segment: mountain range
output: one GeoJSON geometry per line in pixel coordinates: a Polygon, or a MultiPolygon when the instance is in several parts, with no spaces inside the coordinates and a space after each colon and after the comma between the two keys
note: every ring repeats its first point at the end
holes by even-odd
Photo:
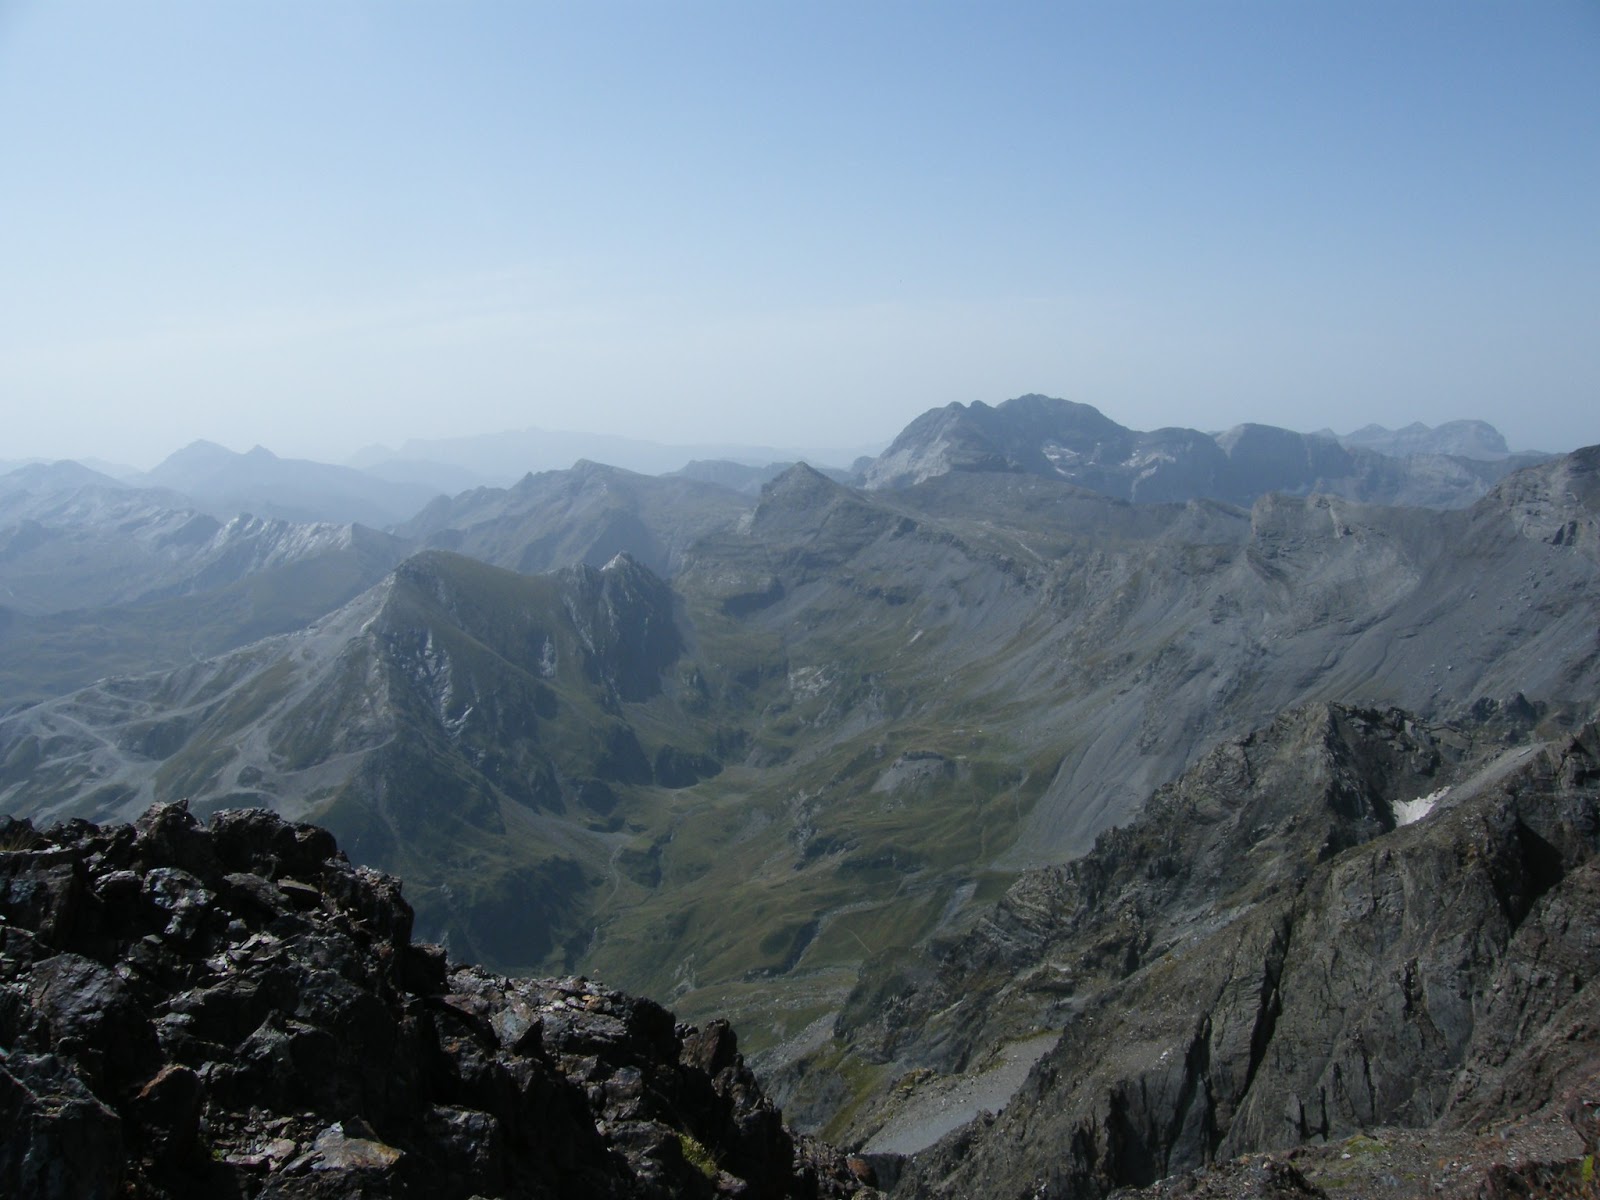
{"type": "Polygon", "coordinates": [[[1432,428],[1416,423],[1393,432],[1375,424],[1349,434],[1301,434],[1271,426],[1243,425],[1219,434],[1175,428],[1142,433],[1119,425],[1088,405],[1030,394],[991,407],[981,402],[931,410],[908,426],[887,450],[802,450],[740,445],[667,445],[634,439],[528,430],[364,449],[344,466],[280,457],[259,445],[243,455],[203,440],[182,448],[147,473],[103,463],[0,462],[0,493],[27,492],[43,484],[58,493],[72,471],[85,484],[161,490],[164,503],[201,510],[224,520],[244,512],[294,521],[359,522],[380,529],[412,519],[432,500],[480,489],[513,488],[521,478],[595,460],[636,474],[671,474],[751,494],[796,461],[805,461],[843,484],[892,487],[956,469],[1026,471],[1064,479],[1106,494],[1145,501],[1215,498],[1246,504],[1267,490],[1326,492],[1372,502],[1447,507],[1469,504],[1505,473],[1548,456],[1538,453],[1510,453],[1501,434],[1483,421],[1453,421],[1432,428]]]}
{"type": "MultiPolygon", "coordinates": [[[[910,1194],[956,1194],[987,1170],[1020,1195],[1051,1170],[1082,1195],[1358,1127],[1432,1123],[1469,1110],[1439,1075],[1420,1102],[1310,1104],[1331,1077],[1270,1076],[1253,1055],[1262,983],[1325,994],[1327,966],[1290,967],[1265,932],[1298,922],[1335,942],[1350,935],[1330,907],[1349,871],[1377,871],[1379,849],[1453,834],[1429,855],[1524,855],[1523,874],[1459,912],[1413,909],[1439,945],[1467,935],[1448,923],[1497,899],[1517,914],[1447,986],[1487,997],[1526,923],[1587,875],[1587,767],[1562,777],[1561,749],[1593,715],[1600,660],[1600,447],[1557,457],[1388,456],[1366,446],[1272,429],[1129,431],[1085,405],[1032,396],[924,413],[881,456],[841,479],[798,463],[766,479],[705,468],[655,477],[588,462],[430,501],[380,533],[357,524],[216,516],[182,490],[138,487],[61,464],[0,477],[0,807],[35,820],[131,821],[153,803],[184,802],[197,817],[249,805],[329,826],[353,860],[403,874],[422,935],[494,970],[583,971],[665,1000],[695,1022],[727,1014],[800,1122],[879,1153],[910,1194]],[[1013,1085],[1017,1095],[1089,1125],[980,1126],[939,1145],[926,1109],[1005,1066],[1013,1085]],[[1113,1025],[1118,1006],[1215,993],[1206,1031],[1113,1025]],[[1471,841],[1505,780],[1526,767],[1543,807],[1500,822],[1512,842],[1471,841]],[[1090,1016],[1158,1057],[1122,1056],[1090,1072],[1090,1016]],[[1150,1063],[1231,1063],[1240,1086],[1150,1063]],[[1260,959],[1254,975],[1215,976],[1236,942],[1260,959]],[[1291,1093],[1309,1115],[1291,1128],[1240,1112],[1279,1112],[1291,1093]],[[1444,787],[1451,818],[1408,819],[1444,787]],[[1048,1147],[1076,1137],[1083,1155],[1053,1168],[1048,1147]]],[[[1511,1036],[1474,1002],[1412,1072],[1459,1072],[1511,1036]]],[[[1444,435],[1457,450],[1493,445],[1476,427],[1444,435]]],[[[1346,1078],[1358,1061],[1340,1049],[1317,1060],[1346,1078]]],[[[1408,963],[1371,951],[1374,979],[1408,963]]],[[[1382,1013],[1348,1035],[1376,1039],[1382,1013]]]]}
{"type": "Polygon", "coordinates": [[[1374,426],[1343,438],[1247,423],[1215,435],[1181,427],[1142,432],[1123,427],[1090,406],[1038,395],[1023,395],[992,408],[980,402],[931,410],[905,428],[884,453],[865,467],[861,481],[868,488],[900,488],[950,471],[1017,472],[1061,479],[1100,493],[1142,503],[1208,498],[1243,505],[1268,492],[1336,494],[1363,502],[1457,508],[1475,501],[1495,480],[1544,456],[1507,454],[1500,434],[1482,422],[1453,422],[1433,431],[1418,425],[1395,434],[1374,426]]]}
{"type": "Polygon", "coordinates": [[[718,980],[815,967],[832,988],[882,938],[922,936],[964,895],[1023,867],[1081,853],[1208,744],[1312,698],[1393,703],[1430,715],[1512,691],[1575,702],[1592,693],[1597,670],[1594,453],[1584,451],[1513,476],[1473,509],[1436,512],[1269,494],[1248,512],[1213,502],[1134,506],[1034,475],[956,471],[903,490],[852,491],[801,465],[774,480],[753,507],[717,488],[590,467],[529,478],[525,495],[469,494],[449,544],[524,567],[548,567],[550,546],[591,564],[577,575],[521,576],[442,549],[425,552],[311,627],[142,679],[117,678],[20,710],[0,724],[0,803],[23,812],[129,818],[153,801],[186,798],[199,809],[258,802],[328,823],[354,851],[412,878],[424,927],[492,964],[572,968],[581,957],[634,986],[683,990],[708,960],[718,980]],[[726,923],[715,897],[770,892],[775,930],[726,923]],[[510,933],[492,895],[560,897],[547,920],[510,933]],[[632,667],[604,656],[630,630],[649,630],[658,652],[632,667]],[[418,845],[475,844],[469,871],[415,858],[418,845]],[[723,845],[731,811],[751,828],[738,853],[723,845]],[[653,932],[669,910],[684,927],[676,939],[653,932]],[[692,899],[707,909],[701,925],[681,923],[692,899]],[[698,781],[690,807],[670,785],[698,781]]]}
{"type": "Polygon", "coordinates": [[[380,528],[407,518],[435,495],[435,489],[426,483],[392,480],[350,468],[304,460],[280,458],[260,445],[241,455],[213,443],[198,441],[171,455],[139,481],[190,495],[206,511],[228,515],[244,512],[299,521],[357,522],[380,528]]]}

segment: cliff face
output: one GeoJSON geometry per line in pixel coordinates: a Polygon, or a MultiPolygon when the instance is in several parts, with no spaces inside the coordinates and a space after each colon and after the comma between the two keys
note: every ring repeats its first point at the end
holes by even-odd
{"type": "MultiPolygon", "coordinates": [[[[906,1161],[896,1196],[1097,1196],[1252,1154],[1326,1145],[1384,1126],[1427,1131],[1441,1139],[1528,1114],[1565,1109],[1600,1085],[1600,857],[1600,730],[1593,726],[1541,745],[1497,746],[1503,727],[1430,728],[1402,713],[1323,705],[1287,714],[1259,733],[1223,744],[1155,797],[1139,821],[1105,835],[1083,861],[1025,875],[989,918],[941,948],[935,965],[870,976],[847,1007],[839,1031],[857,1062],[885,1064],[883,1104],[862,1111],[847,1138],[915,1127],[918,1091],[951,1072],[973,1073],[995,1047],[1051,1029],[1060,1034],[1000,1115],[975,1121],[906,1161]]],[[[1597,1126],[1587,1110],[1558,1158],[1592,1153],[1597,1126]]],[[[1424,1148],[1411,1154],[1414,1173],[1432,1165],[1424,1148]]]]}
{"type": "Polygon", "coordinates": [[[442,948],[410,942],[412,914],[394,878],[348,864],[326,831],[253,810],[222,812],[204,827],[179,806],[163,806],[132,826],[99,828],[79,820],[38,833],[21,821],[0,826],[0,1193],[33,1197],[464,1197],[844,1196],[862,1187],[843,1159],[788,1131],[744,1064],[725,1022],[693,1030],[659,1006],[582,980],[516,980],[449,963],[442,948]]]}

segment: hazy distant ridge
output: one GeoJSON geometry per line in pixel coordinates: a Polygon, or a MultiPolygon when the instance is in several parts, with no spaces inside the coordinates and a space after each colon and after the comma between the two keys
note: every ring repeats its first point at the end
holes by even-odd
{"type": "Polygon", "coordinates": [[[530,472],[565,469],[582,459],[643,474],[656,475],[680,471],[696,460],[724,460],[754,467],[802,459],[816,466],[846,467],[860,457],[874,455],[880,446],[840,447],[779,447],[729,443],[667,444],[619,435],[527,429],[443,439],[408,439],[397,451],[381,445],[369,446],[349,459],[350,466],[396,478],[409,465],[418,470],[424,465],[472,473],[481,484],[509,486],[530,472]]]}
{"type": "Polygon", "coordinates": [[[436,489],[423,483],[390,481],[352,468],[299,459],[281,458],[260,445],[241,455],[208,441],[197,441],[169,456],[141,480],[184,493],[208,511],[225,518],[243,512],[297,521],[316,520],[352,521],[380,528],[408,519],[438,494],[436,489]]]}
{"type": "Polygon", "coordinates": [[[866,466],[861,480],[868,489],[902,489],[951,472],[1020,473],[1057,479],[1120,499],[1144,504],[1211,498],[1245,506],[1272,492],[1300,495],[1323,492],[1369,503],[1446,508],[1469,506],[1511,470],[1541,460],[1542,455],[1510,455],[1500,434],[1482,422],[1452,422],[1434,431],[1417,424],[1395,433],[1372,426],[1344,439],[1325,433],[1308,434],[1249,422],[1217,434],[1179,427],[1140,432],[1121,425],[1089,405],[1030,393],[992,406],[979,401],[929,410],[908,425],[883,454],[866,466]],[[1466,448],[1473,453],[1446,452],[1437,447],[1466,448]]]}
{"type": "Polygon", "coordinates": [[[1372,423],[1347,435],[1337,436],[1337,440],[1349,449],[1358,447],[1397,457],[1419,454],[1442,454],[1495,462],[1512,454],[1502,434],[1491,424],[1479,420],[1454,420],[1432,428],[1418,422],[1393,430],[1372,423]]]}

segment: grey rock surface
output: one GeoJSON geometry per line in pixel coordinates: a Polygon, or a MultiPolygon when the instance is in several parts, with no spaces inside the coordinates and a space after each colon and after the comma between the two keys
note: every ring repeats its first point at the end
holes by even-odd
{"type": "MultiPolygon", "coordinates": [[[[1496,748],[1505,724],[1470,730],[1425,726],[1404,714],[1320,706],[1287,715],[1255,736],[1225,743],[1155,797],[1146,813],[1074,865],[1025,875],[991,916],[942,950],[935,969],[872,978],[853,999],[840,1030],[859,1056],[937,1072],[962,1070],[993,1040],[1056,1027],[1061,1037],[1002,1113],[967,1126],[905,1163],[895,1195],[1092,1196],[1263,1152],[1333,1142],[1385,1125],[1455,1133],[1557,1105],[1600,1076],[1600,993],[1600,730],[1593,726],[1533,747],[1496,748]]],[[[894,1093],[858,1126],[858,1137],[907,1102],[894,1093]]]]}

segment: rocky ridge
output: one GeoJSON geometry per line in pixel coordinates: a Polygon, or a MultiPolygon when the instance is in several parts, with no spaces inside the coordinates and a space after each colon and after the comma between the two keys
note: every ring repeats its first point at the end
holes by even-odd
{"type": "Polygon", "coordinates": [[[570,469],[529,474],[509,488],[481,488],[449,498],[439,497],[398,530],[422,545],[466,554],[526,574],[580,563],[598,567],[622,552],[660,574],[669,574],[679,566],[690,545],[700,537],[729,526],[748,510],[750,501],[718,483],[678,476],[653,477],[581,460],[570,469]]]}
{"type": "MultiPolygon", "coordinates": [[[[880,1101],[836,1127],[840,1141],[863,1141],[937,1092],[941,1078],[978,1071],[1001,1045],[1053,1029],[1061,1032],[1008,1103],[890,1167],[897,1196],[1103,1196],[1120,1187],[1154,1188],[1149,1194],[1402,1196],[1519,1194],[1527,1179],[1579,1179],[1600,1134],[1600,991],[1600,728],[1591,725],[1540,744],[1509,745],[1539,714],[1520,702],[1480,706],[1478,727],[1428,726],[1401,712],[1318,705],[1286,715],[1253,736],[1227,741],[1155,796],[1139,820],[1104,835],[1082,861],[1026,874],[988,917],[936,949],[933,964],[878,964],[852,997],[838,1028],[855,1064],[882,1062],[880,1101]]],[[[788,1080],[790,1092],[822,1091],[827,1069],[788,1080]]]]}
{"type": "Polygon", "coordinates": [[[867,1169],[787,1130],[743,1063],[726,1022],[691,1029],[659,1006],[581,979],[511,979],[449,961],[441,947],[410,942],[412,914],[394,878],[348,864],[327,831],[253,810],[224,811],[204,827],[180,805],[154,807],[134,826],[98,827],[78,820],[37,832],[24,821],[0,826],[0,1169],[0,1194],[36,1197],[512,1197],[824,1197],[860,1192],[867,1169]]]}

